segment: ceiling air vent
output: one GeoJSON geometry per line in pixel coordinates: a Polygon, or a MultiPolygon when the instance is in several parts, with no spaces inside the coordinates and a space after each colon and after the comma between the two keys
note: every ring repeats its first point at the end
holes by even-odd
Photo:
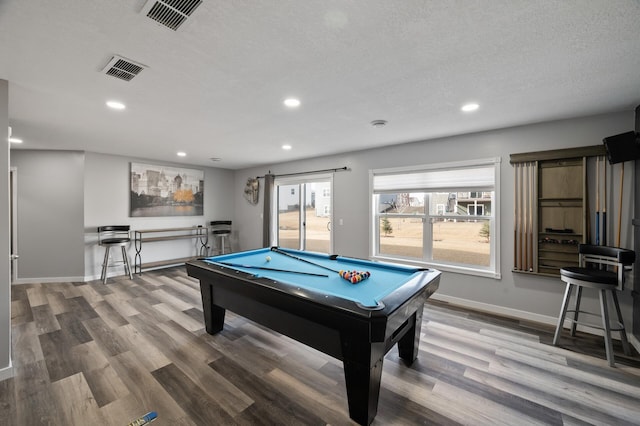
{"type": "Polygon", "coordinates": [[[124,80],[129,81],[142,71],[146,66],[134,62],[125,58],[118,56],[113,56],[103,70],[105,74],[124,80]]]}
{"type": "Polygon", "coordinates": [[[202,2],[202,0],[148,0],[141,12],[148,17],[160,24],[175,31],[183,24],[192,13],[202,2]]]}

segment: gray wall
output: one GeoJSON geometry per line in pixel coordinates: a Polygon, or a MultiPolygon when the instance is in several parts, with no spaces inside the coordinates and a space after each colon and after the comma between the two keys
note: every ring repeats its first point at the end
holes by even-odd
{"type": "Polygon", "coordinates": [[[30,281],[46,278],[45,281],[82,281],[84,276],[83,212],[84,170],[84,153],[75,151],[30,151],[13,149],[11,157],[11,165],[17,169],[17,219],[18,253],[20,257],[17,263],[17,274],[18,282],[23,280],[30,281]]]}
{"type": "MultiPolygon", "coordinates": [[[[633,129],[633,110],[627,112],[543,123],[400,145],[294,162],[277,164],[236,171],[235,182],[235,194],[241,194],[247,177],[263,175],[269,170],[275,175],[347,166],[349,171],[336,173],[334,179],[333,224],[343,220],[343,226],[333,226],[334,251],[340,254],[366,258],[369,254],[369,170],[374,169],[498,157],[502,157],[500,191],[500,217],[501,279],[484,278],[456,273],[444,273],[437,297],[465,305],[544,322],[552,322],[557,317],[564,287],[562,282],[557,279],[513,273],[513,244],[514,173],[509,161],[509,154],[602,144],[602,138],[633,129]]],[[[262,191],[259,205],[251,206],[240,196],[236,196],[235,220],[239,231],[240,248],[249,249],[261,247],[262,215],[262,191]]],[[[626,174],[621,246],[631,247],[630,222],[630,201],[633,197],[630,168],[626,174]]],[[[617,204],[619,185],[619,165],[609,181],[610,206],[608,210],[610,217],[617,217],[617,204]]],[[[621,298],[625,319],[630,326],[630,292],[626,291],[621,298]]],[[[584,302],[586,307],[595,306],[593,298],[584,302]]],[[[614,235],[613,218],[609,227],[609,235],[614,235]]]]}
{"type": "MultiPolygon", "coordinates": [[[[101,225],[130,225],[132,229],[149,229],[203,225],[214,219],[232,219],[234,210],[233,197],[233,172],[228,170],[158,162],[148,160],[86,152],[29,150],[12,150],[11,166],[17,169],[18,247],[19,257],[16,284],[35,282],[81,281],[99,278],[104,250],[97,245],[96,228],[101,225]],[[187,217],[129,218],[130,165],[131,161],[199,169],[204,169],[205,174],[204,215],[187,217]]],[[[195,253],[195,240],[180,240],[144,245],[143,250],[143,262],[189,256],[195,253]]],[[[124,274],[123,268],[110,270],[110,275],[124,274]]],[[[132,262],[135,252],[133,244],[129,247],[129,255],[132,262]]]]}
{"type": "Polygon", "coordinates": [[[11,376],[11,320],[10,309],[11,305],[10,284],[11,283],[9,258],[10,254],[9,183],[9,144],[5,136],[9,125],[8,114],[8,81],[0,79],[0,131],[5,144],[4,148],[0,150],[0,163],[5,171],[0,174],[0,213],[0,241],[5,241],[0,246],[0,259],[4,259],[0,263],[0,381],[11,376]]]}
{"type": "MultiPolygon", "coordinates": [[[[85,256],[85,276],[89,279],[99,278],[104,249],[96,245],[97,239],[96,228],[101,225],[130,225],[132,229],[152,229],[206,225],[209,221],[219,219],[232,219],[234,210],[233,197],[233,172],[228,170],[155,161],[87,152],[85,156],[84,196],[85,256]],[[143,218],[129,217],[130,165],[131,161],[153,164],[158,164],[204,170],[205,174],[204,215],[199,216],[143,218]]],[[[184,257],[195,254],[195,240],[179,240],[144,244],[141,253],[143,262],[184,257]]],[[[134,260],[135,250],[132,243],[128,250],[131,261],[134,260]]],[[[122,270],[114,269],[113,274],[123,274],[122,270]]]]}

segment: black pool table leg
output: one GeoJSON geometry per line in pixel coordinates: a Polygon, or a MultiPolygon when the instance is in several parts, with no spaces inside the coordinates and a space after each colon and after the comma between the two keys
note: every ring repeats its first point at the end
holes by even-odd
{"type": "Polygon", "coordinates": [[[203,311],[205,323],[205,329],[208,334],[215,334],[222,330],[224,325],[225,309],[213,304],[212,301],[212,286],[201,282],[200,286],[203,305],[203,311]]]}
{"type": "Polygon", "coordinates": [[[356,355],[360,359],[356,360],[345,358],[343,361],[344,365],[345,379],[350,417],[360,425],[369,425],[376,416],[380,389],[384,355],[384,345],[375,343],[372,345],[368,344],[366,348],[361,347],[362,352],[356,355]]]}
{"type": "Polygon", "coordinates": [[[400,358],[404,360],[407,365],[411,365],[416,359],[418,354],[422,320],[423,312],[423,307],[418,309],[413,317],[411,328],[406,333],[398,342],[398,349],[400,358]]]}

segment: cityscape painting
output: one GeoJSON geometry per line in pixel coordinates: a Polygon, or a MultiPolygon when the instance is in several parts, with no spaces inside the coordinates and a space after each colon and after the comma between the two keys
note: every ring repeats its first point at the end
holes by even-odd
{"type": "Polygon", "coordinates": [[[132,162],[130,176],[131,183],[130,194],[130,217],[186,216],[203,216],[204,171],[184,168],[136,163],[132,162]]]}

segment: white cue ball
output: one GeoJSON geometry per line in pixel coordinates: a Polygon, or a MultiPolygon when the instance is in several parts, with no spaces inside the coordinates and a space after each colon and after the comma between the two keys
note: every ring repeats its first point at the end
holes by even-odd
{"type": "Polygon", "coordinates": [[[266,256],[266,261],[269,262],[271,261],[271,257],[270,256],[266,256]]]}

